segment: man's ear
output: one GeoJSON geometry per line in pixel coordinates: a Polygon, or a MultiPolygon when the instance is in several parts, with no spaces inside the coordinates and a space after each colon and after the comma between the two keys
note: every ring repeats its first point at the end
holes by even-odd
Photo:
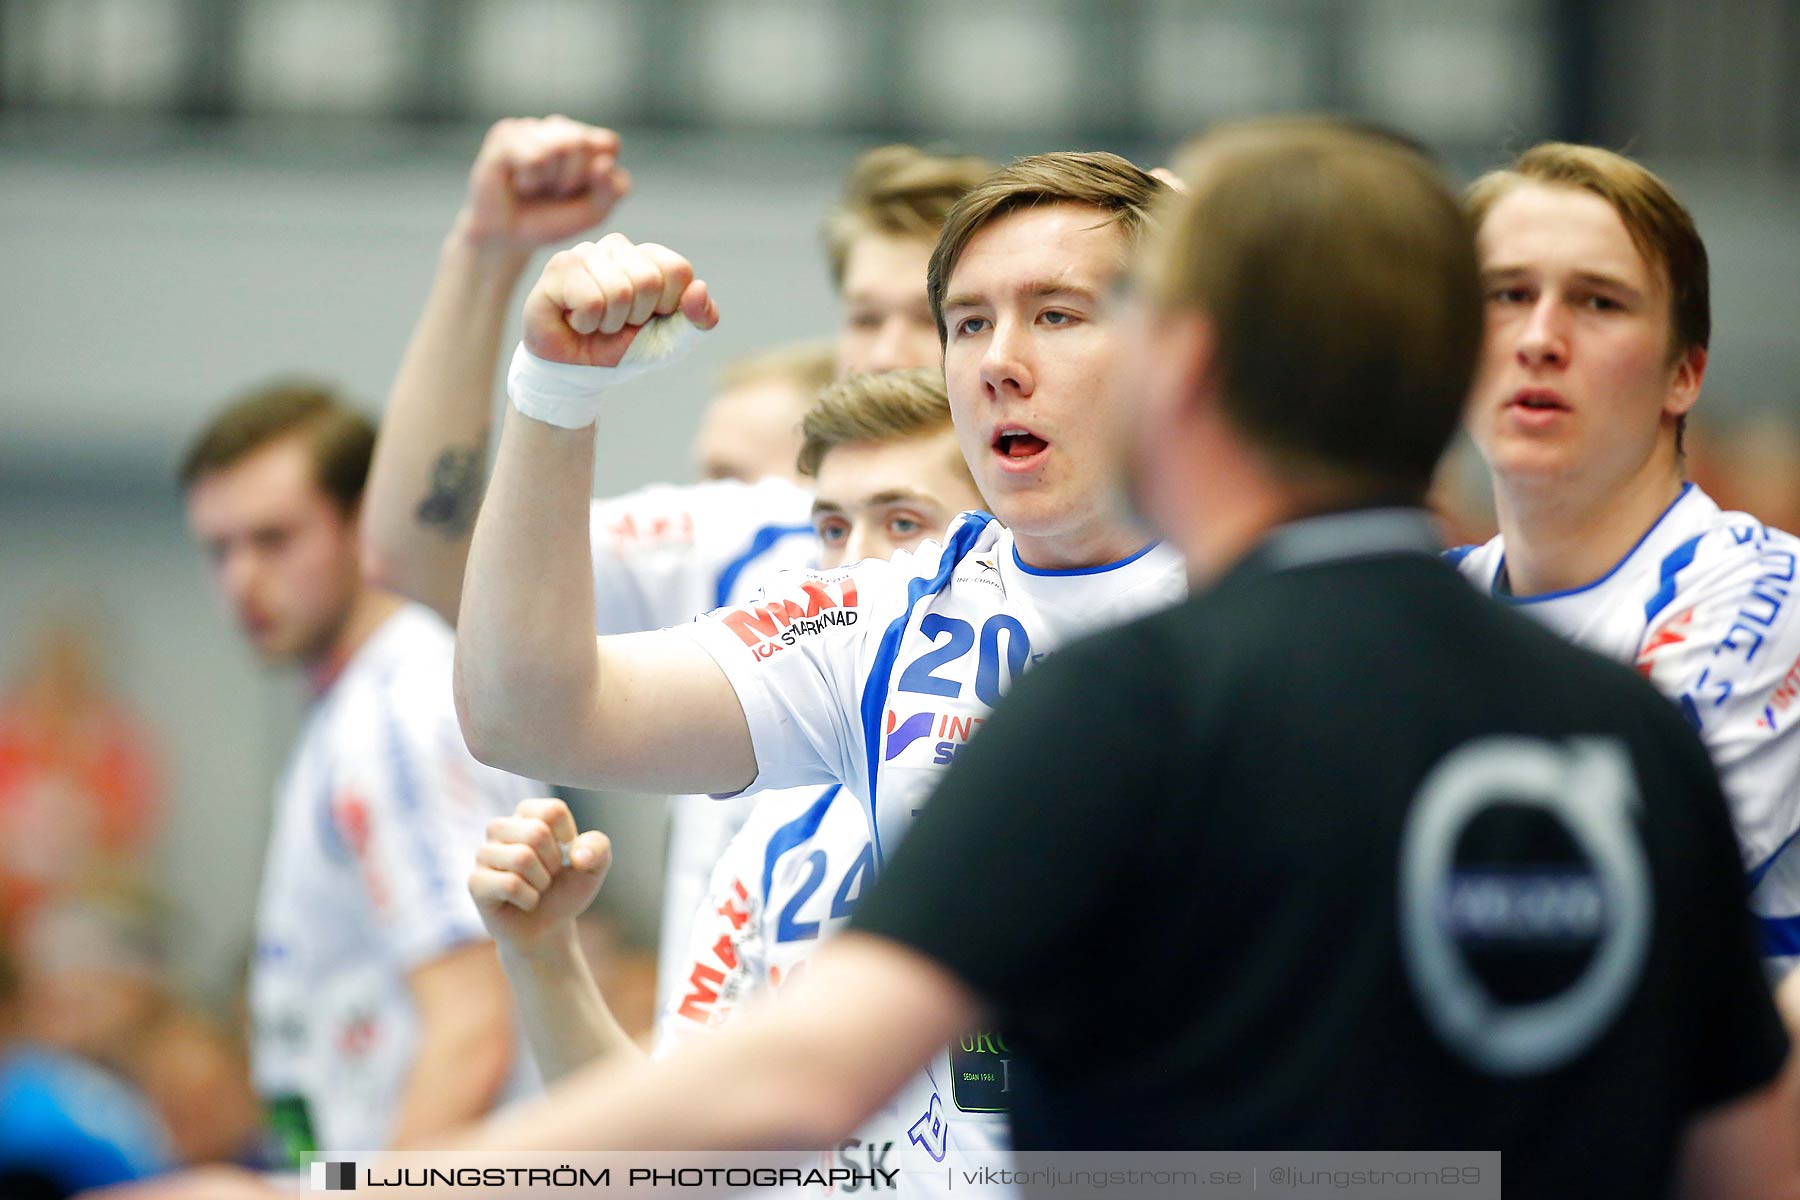
{"type": "Polygon", "coordinates": [[[1208,414],[1216,410],[1217,340],[1215,326],[1207,316],[1197,311],[1189,310],[1165,315],[1157,337],[1158,357],[1163,359],[1171,394],[1178,398],[1171,416],[1180,418],[1208,414]]]}
{"type": "Polygon", "coordinates": [[[1708,352],[1705,347],[1693,346],[1681,352],[1675,361],[1671,382],[1663,407],[1665,415],[1673,417],[1684,417],[1695,405],[1699,397],[1708,360],[1708,352]]]}

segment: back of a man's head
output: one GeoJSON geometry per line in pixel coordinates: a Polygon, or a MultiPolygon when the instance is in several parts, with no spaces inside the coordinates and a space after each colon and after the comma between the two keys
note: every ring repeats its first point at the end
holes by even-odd
{"type": "Polygon", "coordinates": [[[1163,310],[1201,312],[1214,328],[1214,379],[1224,413],[1277,473],[1297,479],[1333,479],[1394,498],[1420,499],[1458,423],[1477,360],[1483,317],[1472,231],[1456,199],[1429,159],[1401,138],[1328,118],[1274,118],[1227,125],[1189,144],[1178,165],[1191,193],[1168,201],[1139,265],[1140,283],[1152,304],[1163,310]]]}
{"type": "Polygon", "coordinates": [[[302,438],[308,449],[319,488],[346,514],[357,511],[367,479],[375,440],[375,427],[365,415],[345,403],[332,389],[318,383],[300,380],[279,382],[244,395],[222,409],[193,437],[176,474],[182,492],[190,492],[203,476],[232,467],[266,447],[293,437],[302,438]]]}

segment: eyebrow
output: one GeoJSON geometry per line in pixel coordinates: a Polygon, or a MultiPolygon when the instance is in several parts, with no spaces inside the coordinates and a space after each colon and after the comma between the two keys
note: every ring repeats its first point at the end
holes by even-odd
{"type": "MultiPolygon", "coordinates": [[[[1069,296],[1097,304],[1101,298],[1101,292],[1094,288],[1065,279],[1049,279],[1029,282],[1017,288],[1007,289],[1019,295],[1030,298],[1041,298],[1061,296],[1069,296]]],[[[984,297],[976,293],[958,293],[946,297],[941,306],[946,311],[956,308],[978,307],[987,302],[984,297]]]]}
{"type": "MultiPolygon", "coordinates": [[[[1575,271],[1570,273],[1573,279],[1587,286],[1616,290],[1633,297],[1642,297],[1644,293],[1642,289],[1617,276],[1601,272],[1585,271],[1575,271]]],[[[1480,278],[1484,284],[1530,276],[1536,273],[1533,269],[1523,266],[1502,266],[1482,270],[1480,278]]]]}
{"type": "MultiPolygon", "coordinates": [[[[933,503],[932,498],[921,492],[910,489],[901,488],[888,490],[873,495],[860,502],[859,507],[873,507],[896,503],[933,503]]],[[[811,511],[814,516],[828,514],[841,515],[847,510],[841,505],[832,501],[815,499],[811,511]]]]}

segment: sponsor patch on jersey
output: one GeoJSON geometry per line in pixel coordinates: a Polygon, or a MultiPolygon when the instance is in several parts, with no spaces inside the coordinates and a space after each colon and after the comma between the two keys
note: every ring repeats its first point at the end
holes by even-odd
{"type": "Polygon", "coordinates": [[[922,1148],[936,1162],[943,1162],[947,1149],[947,1127],[943,1118],[939,1096],[933,1091],[927,1110],[910,1127],[908,1133],[909,1140],[922,1148]]]}
{"type": "Polygon", "coordinates": [[[721,611],[715,617],[736,635],[755,656],[763,660],[809,636],[815,636],[834,628],[856,625],[859,619],[857,586],[854,578],[846,575],[836,579],[810,577],[785,594],[768,597],[761,601],[721,611]]]}
{"type": "Polygon", "coordinates": [[[1770,695],[1770,699],[1757,721],[1757,727],[1773,733],[1780,728],[1780,723],[1800,700],[1800,659],[1797,659],[1770,695]]]}
{"type": "Polygon", "coordinates": [[[996,553],[991,552],[965,560],[964,566],[953,575],[953,583],[960,584],[992,587],[997,590],[1001,596],[1005,596],[1006,591],[996,559],[996,553]]]}
{"type": "Polygon", "coordinates": [[[691,545],[695,538],[694,515],[687,511],[668,513],[625,513],[605,525],[604,534],[614,547],[621,550],[646,548],[667,545],[691,545]]]}
{"type": "Polygon", "coordinates": [[[886,740],[883,762],[891,762],[917,747],[904,765],[948,765],[960,749],[987,720],[986,712],[961,714],[937,710],[905,711],[890,708],[886,714],[886,740]]]}
{"type": "Polygon", "coordinates": [[[987,1030],[964,1035],[950,1047],[953,1100],[958,1111],[988,1113],[1009,1111],[1011,1104],[1011,1053],[1001,1035],[987,1030]]]}

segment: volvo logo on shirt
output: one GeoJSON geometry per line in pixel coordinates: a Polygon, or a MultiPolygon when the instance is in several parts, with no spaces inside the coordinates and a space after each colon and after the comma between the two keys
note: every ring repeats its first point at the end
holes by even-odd
{"type": "Polygon", "coordinates": [[[1576,739],[1562,743],[1519,737],[1491,737],[1468,743],[1445,757],[1428,775],[1408,815],[1401,854],[1400,911],[1403,955],[1413,988],[1430,1026],[1449,1047],[1481,1071],[1506,1077],[1548,1072],[1579,1056],[1604,1033],[1637,984],[1647,950],[1652,915],[1649,872],[1632,818],[1640,799],[1627,749],[1614,739],[1576,739]]]}

